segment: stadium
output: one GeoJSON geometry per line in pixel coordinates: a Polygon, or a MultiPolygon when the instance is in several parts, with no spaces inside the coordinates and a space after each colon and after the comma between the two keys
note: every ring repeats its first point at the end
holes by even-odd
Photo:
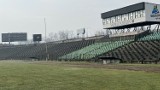
{"type": "Polygon", "coordinates": [[[84,28],[77,31],[79,38],[75,38],[62,40],[51,42],[43,42],[42,38],[42,34],[33,34],[33,40],[34,44],[13,45],[12,42],[20,42],[27,41],[27,32],[7,33],[2,33],[2,42],[8,43],[10,44],[1,44],[0,47],[0,90],[159,90],[160,86],[160,23],[160,5],[146,2],[142,2],[135,4],[131,5],[117,9],[105,12],[101,14],[102,25],[104,30],[106,31],[106,35],[102,35],[90,37],[84,37],[86,32],[84,28]]]}
{"type": "MultiPolygon", "coordinates": [[[[105,63],[160,63],[160,31],[159,27],[160,21],[160,5],[149,3],[147,3],[143,2],[118,9],[106,12],[101,14],[102,22],[104,29],[106,29],[107,34],[108,35],[85,38],[77,39],[71,39],[54,42],[38,44],[34,45],[35,44],[27,45],[14,45],[6,46],[4,45],[0,46],[0,59],[3,60],[46,60],[46,59],[50,61],[56,60],[57,61],[88,61],[99,62],[103,61],[105,63]]],[[[21,37],[22,41],[26,39],[26,35],[22,35],[14,40],[10,40],[14,37],[14,35],[9,37],[11,37],[11,39],[8,39],[8,38],[10,34],[2,34],[2,40],[3,42],[18,41],[21,37]]],[[[41,37],[40,40],[36,40],[36,36],[34,36],[34,40],[32,41],[41,41],[41,37]]],[[[80,34],[84,34],[86,32],[84,31],[80,31],[80,34]]],[[[15,36],[18,36],[17,33],[15,36]]]]}

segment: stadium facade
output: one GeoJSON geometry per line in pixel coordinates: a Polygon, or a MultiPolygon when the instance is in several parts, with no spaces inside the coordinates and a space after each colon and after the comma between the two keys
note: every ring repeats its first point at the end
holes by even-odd
{"type": "Polygon", "coordinates": [[[148,25],[155,24],[159,24],[160,22],[160,14],[159,9],[160,11],[160,5],[158,4],[156,4],[143,2],[141,3],[140,3],[132,5],[122,8],[118,9],[103,13],[102,14],[101,16],[103,20],[103,27],[107,29],[120,29],[134,27],[148,25]]]}

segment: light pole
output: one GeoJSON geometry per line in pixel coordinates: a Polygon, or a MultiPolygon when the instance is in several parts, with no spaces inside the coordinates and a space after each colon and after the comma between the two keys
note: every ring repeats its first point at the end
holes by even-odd
{"type": "Polygon", "coordinates": [[[11,38],[10,37],[10,33],[8,33],[8,37],[9,45],[10,47],[11,38]]]}
{"type": "Polygon", "coordinates": [[[46,23],[46,19],[44,18],[45,31],[45,44],[46,56],[46,61],[48,61],[48,55],[49,57],[48,53],[47,40],[47,32],[46,23]]]}

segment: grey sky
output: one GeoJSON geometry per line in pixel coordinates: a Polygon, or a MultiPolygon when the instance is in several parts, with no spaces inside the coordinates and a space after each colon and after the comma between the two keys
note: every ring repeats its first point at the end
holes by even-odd
{"type": "Polygon", "coordinates": [[[126,6],[132,4],[144,1],[147,2],[160,3],[160,0],[0,0],[0,33],[9,32],[27,32],[29,37],[30,38],[31,38],[33,33],[40,33],[44,34],[44,24],[43,20],[45,16],[47,23],[47,33],[53,32],[57,32],[63,30],[71,30],[76,32],[76,30],[83,27],[87,29],[89,34],[94,32],[98,30],[102,30],[102,26],[100,14],[107,11],[126,6]]]}

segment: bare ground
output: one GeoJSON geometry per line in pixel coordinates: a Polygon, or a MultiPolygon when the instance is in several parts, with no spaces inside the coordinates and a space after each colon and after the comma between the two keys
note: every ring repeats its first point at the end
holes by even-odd
{"type": "Polygon", "coordinates": [[[111,69],[124,70],[139,71],[151,72],[156,73],[160,73],[160,64],[110,64],[104,65],[95,63],[91,63],[85,62],[87,63],[83,62],[34,62],[34,64],[50,65],[60,65],[72,67],[85,68],[98,68],[111,69]]]}

